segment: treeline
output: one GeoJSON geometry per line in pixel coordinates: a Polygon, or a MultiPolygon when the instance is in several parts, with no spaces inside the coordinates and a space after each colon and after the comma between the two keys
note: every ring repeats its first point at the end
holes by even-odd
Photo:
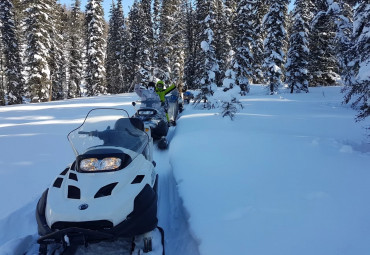
{"type": "Polygon", "coordinates": [[[81,11],[80,0],[75,0],[71,7],[62,6],[55,0],[0,0],[0,48],[1,70],[0,105],[8,105],[29,102],[41,102],[86,96],[95,96],[109,93],[114,94],[132,91],[134,82],[147,82],[155,77],[168,83],[174,83],[181,88],[200,89],[202,98],[210,97],[217,87],[224,87],[224,91],[238,86],[244,95],[249,92],[250,83],[266,84],[269,93],[274,94],[286,85],[291,92],[309,92],[309,87],[320,86],[345,85],[345,103],[355,98],[353,106],[360,108],[359,119],[369,115],[369,75],[363,75],[370,60],[369,31],[370,4],[365,0],[295,0],[295,9],[288,13],[289,0],[264,0],[260,1],[238,0],[135,0],[128,14],[124,14],[121,0],[117,0],[111,5],[109,24],[105,22],[101,0],[89,0],[84,12],[81,11]]]}

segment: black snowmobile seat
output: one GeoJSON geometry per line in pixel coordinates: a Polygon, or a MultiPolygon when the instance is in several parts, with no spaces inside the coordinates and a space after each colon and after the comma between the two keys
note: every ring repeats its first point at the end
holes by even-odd
{"type": "Polygon", "coordinates": [[[144,131],[144,124],[141,119],[135,118],[121,118],[116,121],[114,128],[116,130],[124,130],[132,126],[142,131],[144,131]]]}
{"type": "Polygon", "coordinates": [[[138,129],[141,129],[139,130],[144,131],[144,124],[142,120],[138,118],[130,118],[131,124],[138,129]]]}

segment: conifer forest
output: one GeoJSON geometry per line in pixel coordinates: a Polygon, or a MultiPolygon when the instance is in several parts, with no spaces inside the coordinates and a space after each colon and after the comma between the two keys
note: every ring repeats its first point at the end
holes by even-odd
{"type": "Polygon", "coordinates": [[[266,93],[275,94],[287,89],[290,93],[310,93],[310,87],[323,86],[343,86],[343,103],[347,103],[357,110],[357,121],[370,116],[370,4],[368,0],[295,0],[293,10],[288,10],[289,0],[139,0],[135,0],[128,13],[124,13],[121,0],[113,0],[110,10],[102,10],[102,0],[88,0],[86,6],[81,6],[80,0],[74,0],[72,6],[61,5],[57,0],[0,0],[0,106],[18,104],[45,102],[65,99],[132,92],[134,84],[139,82],[145,84],[150,81],[159,79],[168,84],[176,84],[179,89],[185,88],[198,91],[202,99],[212,97],[217,87],[222,87],[224,92],[237,87],[242,95],[248,96],[251,84],[262,84],[266,86],[266,93]],[[104,20],[104,11],[109,11],[109,20],[104,20]]]}

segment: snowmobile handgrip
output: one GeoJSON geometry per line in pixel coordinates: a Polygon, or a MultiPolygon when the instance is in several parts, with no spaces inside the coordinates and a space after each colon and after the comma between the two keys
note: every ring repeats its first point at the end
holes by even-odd
{"type": "Polygon", "coordinates": [[[96,131],[88,131],[90,132],[84,131],[79,131],[78,134],[85,134],[91,136],[98,136],[98,133],[100,132],[96,131]]]}
{"type": "Polygon", "coordinates": [[[78,134],[89,134],[90,132],[83,131],[79,131],[78,134]]]}

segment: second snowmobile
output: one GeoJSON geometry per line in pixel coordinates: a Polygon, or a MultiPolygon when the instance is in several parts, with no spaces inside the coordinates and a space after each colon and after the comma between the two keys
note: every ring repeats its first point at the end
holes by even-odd
{"type": "MultiPolygon", "coordinates": [[[[158,142],[159,149],[166,149],[168,146],[168,142],[166,137],[168,133],[169,128],[169,124],[166,116],[165,109],[157,106],[160,102],[150,99],[148,99],[140,102],[140,108],[136,112],[133,117],[137,118],[141,120],[148,126],[151,128],[151,135],[154,140],[158,142]]],[[[136,103],[132,101],[132,104],[135,108],[136,103]]]]}

